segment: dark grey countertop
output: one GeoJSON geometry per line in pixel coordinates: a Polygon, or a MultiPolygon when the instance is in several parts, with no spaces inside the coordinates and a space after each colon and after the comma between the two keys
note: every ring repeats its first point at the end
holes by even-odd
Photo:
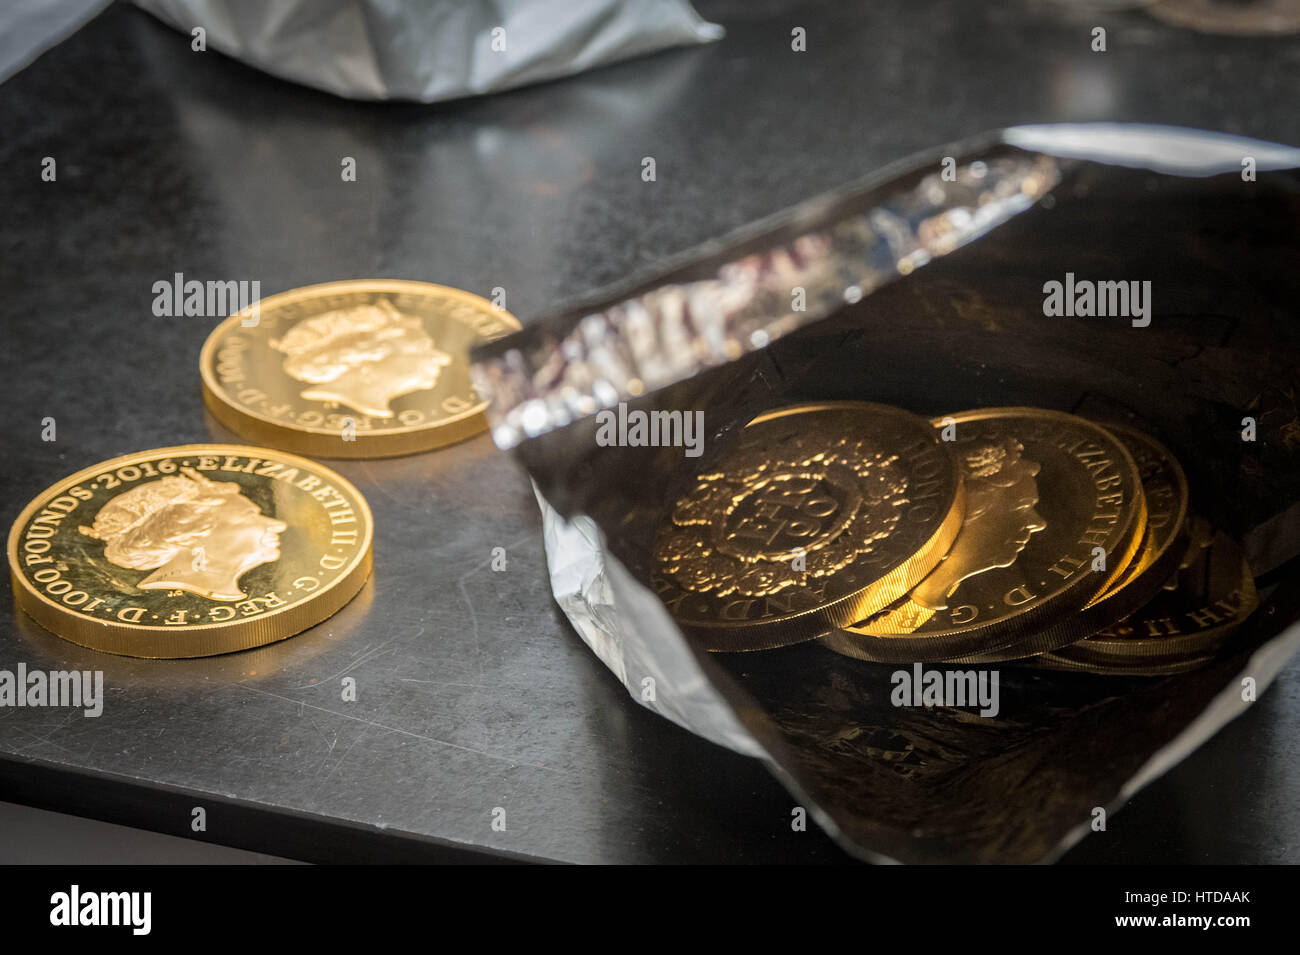
{"type": "MultiPolygon", "coordinates": [[[[728,39],[490,98],[427,107],[351,104],[263,76],[216,53],[193,54],[187,38],[119,4],[0,87],[0,250],[5,522],[58,477],[130,450],[237,437],[204,415],[196,359],[211,320],[154,317],[152,283],[173,276],[259,279],[264,293],[345,277],[398,277],[442,282],[486,295],[499,286],[522,321],[741,224],[922,149],[1006,124],[1079,120],[1155,121],[1300,143],[1300,41],[1214,38],[1162,25],[1140,12],[1066,16],[1052,3],[974,4],[931,0],[864,4],[700,2],[701,12],[728,27],[728,39]],[[1108,26],[1108,53],[1090,52],[1090,29],[1108,26]],[[792,27],[808,29],[808,53],[790,52],[792,27]],[[58,182],[40,181],[42,157],[58,158],[58,182]],[[357,158],[358,182],[340,181],[341,157],[357,158]],[[656,157],[658,181],[641,181],[642,157],[656,157]],[[57,442],[41,441],[43,418],[57,420],[57,442]]],[[[790,831],[791,799],[761,765],[700,740],[635,704],[554,608],[547,583],[536,504],[522,472],[484,436],[441,452],[379,462],[330,462],[366,494],[376,515],[375,577],[355,602],[316,629],[272,648],[200,661],[140,662],[86,652],[44,633],[0,600],[0,666],[103,669],[108,699],[98,720],[59,710],[0,709],[0,798],[187,836],[194,805],[208,808],[207,841],[307,860],[469,858],[480,852],[558,861],[841,861],[847,858],[822,833],[790,831]],[[358,701],[340,700],[342,676],[357,678],[358,701]],[[508,551],[506,572],[488,566],[496,546],[508,551]],[[492,831],[493,808],[506,808],[506,832],[492,831]]],[[[1076,862],[1294,862],[1300,839],[1299,661],[1292,661],[1262,700],[1065,857],[1076,862]]]]}

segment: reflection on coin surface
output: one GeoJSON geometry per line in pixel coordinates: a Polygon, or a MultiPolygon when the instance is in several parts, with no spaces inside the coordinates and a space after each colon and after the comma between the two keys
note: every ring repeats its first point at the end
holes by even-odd
{"type": "Polygon", "coordinates": [[[143,452],[113,459],[63,479],[33,500],[14,523],[9,536],[8,555],[18,605],[41,625],[74,643],[111,653],[154,658],[198,657],[245,649],[284,639],[327,618],[355,596],[371,571],[372,520],[368,506],[354,486],[328,468],[299,457],[265,449],[227,445],[190,445],[143,452]]]}
{"type": "Polygon", "coordinates": [[[385,457],[432,449],[459,441],[486,429],[485,404],[470,382],[469,349],[520,329],[517,321],[507,312],[468,292],[429,283],[393,280],[357,280],[309,286],[271,296],[222,322],[209,336],[199,358],[205,401],[213,416],[234,431],[270,445],[300,453],[339,458],[385,457]]]}
{"type": "Polygon", "coordinates": [[[1194,534],[1193,544],[1170,587],[1164,590],[1150,602],[1123,621],[1046,657],[1050,661],[1141,667],[1150,662],[1201,656],[1212,653],[1256,608],[1258,599],[1251,572],[1238,543],[1222,532],[1209,536],[1201,532],[1194,534]]]}
{"type": "Polygon", "coordinates": [[[944,555],[962,522],[963,498],[956,463],[926,421],[899,409],[859,402],[828,402],[787,407],[761,415],[747,425],[736,444],[715,466],[698,476],[694,489],[677,503],[656,541],[653,586],[675,617],[713,650],[763,649],[810,639],[830,625],[849,623],[890,603],[924,577],[944,555]]]}
{"type": "Polygon", "coordinates": [[[1189,497],[1186,479],[1181,467],[1171,452],[1149,435],[1129,426],[1105,422],[1101,425],[1124,444],[1138,466],[1147,512],[1147,521],[1142,545],[1121,576],[1091,603],[1117,601],[1124,605],[1125,614],[1144,604],[1155,595],[1173,574],[1187,546],[1186,527],[1189,497]]]}
{"type": "Polygon", "coordinates": [[[1120,576],[1141,543],[1146,519],[1139,474],[1131,456],[1113,435],[1074,415],[1032,408],[996,408],[970,411],[934,420],[937,429],[950,419],[955,427],[953,446],[963,471],[967,498],[966,518],[952,549],[930,577],[909,594],[879,614],[825,637],[823,644],[843,654],[887,663],[981,657],[1008,659],[1068,644],[1097,629],[1096,617],[1082,612],[1087,603],[1120,576]]]}

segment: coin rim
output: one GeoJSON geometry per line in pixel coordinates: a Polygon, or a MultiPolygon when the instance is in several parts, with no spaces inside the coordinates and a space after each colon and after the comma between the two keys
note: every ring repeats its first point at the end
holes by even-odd
{"type": "Polygon", "coordinates": [[[1164,659],[1150,658],[1130,658],[1127,665],[1103,661],[1076,661],[1060,653],[1050,653],[1037,656],[1023,662],[1034,669],[1105,676],[1128,677],[1160,677],[1183,674],[1203,667],[1216,659],[1216,653],[1212,652],[1205,654],[1195,654],[1164,659]]]}
{"type": "MultiPolygon", "coordinates": [[[[1190,487],[1183,469],[1176,456],[1161,442],[1145,431],[1124,423],[1090,420],[1112,433],[1123,444],[1126,437],[1152,446],[1170,467],[1175,477],[1176,490],[1180,493],[1180,506],[1172,523],[1173,533],[1145,567],[1139,566],[1130,579],[1131,566],[1126,567],[1114,585],[1093,598],[1088,607],[1104,604],[1134,587],[1139,588],[1153,576],[1160,577],[1159,587],[1163,585],[1177,568],[1177,562],[1185,552],[1188,544],[1186,526],[1190,513],[1190,487]],[[1171,551],[1177,551],[1177,557],[1171,556],[1171,551]]],[[[1145,550],[1145,540],[1133,556],[1132,561],[1140,561],[1145,550]]],[[[1149,595],[1155,597],[1158,588],[1149,595]]],[[[1151,531],[1149,523],[1145,534],[1151,531]]],[[[1147,511],[1149,520],[1150,510],[1149,505],[1147,511]]]]}
{"type": "Polygon", "coordinates": [[[223,444],[188,444],[136,452],[105,460],[60,479],[32,498],[12,524],[6,546],[16,605],[36,622],[60,638],[91,649],[126,656],[161,659],[204,657],[257,647],[287,639],[327,619],[349,602],[360,590],[372,572],[374,519],[364,496],[350,481],[326,466],[291,453],[268,448],[223,444]],[[158,458],[200,454],[234,454],[264,458],[273,454],[288,463],[328,477],[354,496],[364,521],[364,534],[352,567],[307,599],[258,616],[231,622],[189,625],[182,628],[159,625],[135,625],[86,617],[51,600],[35,588],[19,567],[18,546],[22,530],[43,503],[67,488],[103,471],[158,458]],[[174,639],[177,634],[198,635],[197,643],[180,654],[167,645],[174,640],[160,638],[163,633],[174,639]]]}
{"type": "MultiPolygon", "coordinates": [[[[247,314],[246,308],[223,319],[208,335],[200,351],[199,364],[205,406],[220,423],[243,436],[297,453],[337,459],[362,459],[400,456],[445,447],[488,430],[486,414],[487,400],[481,400],[478,406],[434,423],[388,428],[378,432],[356,431],[356,441],[343,441],[339,431],[313,426],[288,425],[236,404],[224,392],[215,377],[214,355],[220,339],[247,314]]],[[[298,287],[258,299],[257,308],[280,307],[302,299],[349,292],[438,293],[483,308],[502,319],[514,333],[523,329],[517,318],[478,295],[465,290],[429,282],[398,279],[349,279],[298,287]]]]}

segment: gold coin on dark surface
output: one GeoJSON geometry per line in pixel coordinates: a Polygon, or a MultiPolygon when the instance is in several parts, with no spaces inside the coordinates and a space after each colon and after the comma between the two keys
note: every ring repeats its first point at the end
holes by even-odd
{"type": "Polygon", "coordinates": [[[962,523],[963,495],[957,464],[926,420],[896,408],[859,402],[825,402],[784,408],[761,415],[747,425],[734,448],[697,479],[694,489],[677,502],[655,543],[653,586],[678,621],[712,650],[735,651],[765,649],[811,639],[829,627],[849,623],[889,604],[921,580],[943,557],[962,523]]]}
{"type": "Polygon", "coordinates": [[[1252,574],[1239,545],[1224,532],[1209,534],[1204,519],[1196,519],[1192,543],[1171,586],[1126,619],[1049,656],[1053,660],[1090,664],[1139,667],[1153,660],[1167,661],[1213,653],[1257,607],[1258,599],[1252,574]]]}
{"type": "Polygon", "coordinates": [[[213,416],[237,433],[271,446],[298,453],[337,458],[375,458],[426,451],[460,441],[486,429],[485,404],[471,384],[469,350],[521,328],[511,314],[472,293],[430,283],[394,280],[355,280],[309,286],[273,295],[223,321],[209,336],[201,352],[200,366],[205,402],[213,416]]]}
{"type": "Polygon", "coordinates": [[[967,501],[965,520],[954,545],[938,568],[910,593],[880,613],[830,634],[822,643],[841,654],[882,662],[945,660],[988,662],[1017,658],[1069,644],[1115,620],[1108,610],[1085,609],[1091,600],[1119,578],[1136,553],[1145,530],[1146,510],[1138,469],[1128,451],[1113,435],[1089,421],[1065,413],[1031,408],[998,408],[969,411],[933,420],[934,427],[954,426],[952,445],[963,469],[967,501]]]}
{"type": "Polygon", "coordinates": [[[46,629],[76,644],[111,653],[148,658],[200,657],[257,647],[292,636],[332,615],[356,595],[371,571],[373,528],[369,507],[357,489],[334,471],[303,458],[262,448],[212,444],[165,448],[118,457],[64,478],[33,500],[16,520],[9,535],[8,554],[17,605],[46,629]]]}

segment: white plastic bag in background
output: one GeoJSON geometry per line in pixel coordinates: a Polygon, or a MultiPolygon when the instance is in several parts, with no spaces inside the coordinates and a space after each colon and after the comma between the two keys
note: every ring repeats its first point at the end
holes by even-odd
{"type": "Polygon", "coordinates": [[[202,26],[206,45],[275,76],[351,99],[434,102],[494,92],[574,74],[666,48],[709,42],[723,37],[722,27],[704,21],[685,0],[340,0],[135,0],[138,6],[186,34],[202,26]]]}

